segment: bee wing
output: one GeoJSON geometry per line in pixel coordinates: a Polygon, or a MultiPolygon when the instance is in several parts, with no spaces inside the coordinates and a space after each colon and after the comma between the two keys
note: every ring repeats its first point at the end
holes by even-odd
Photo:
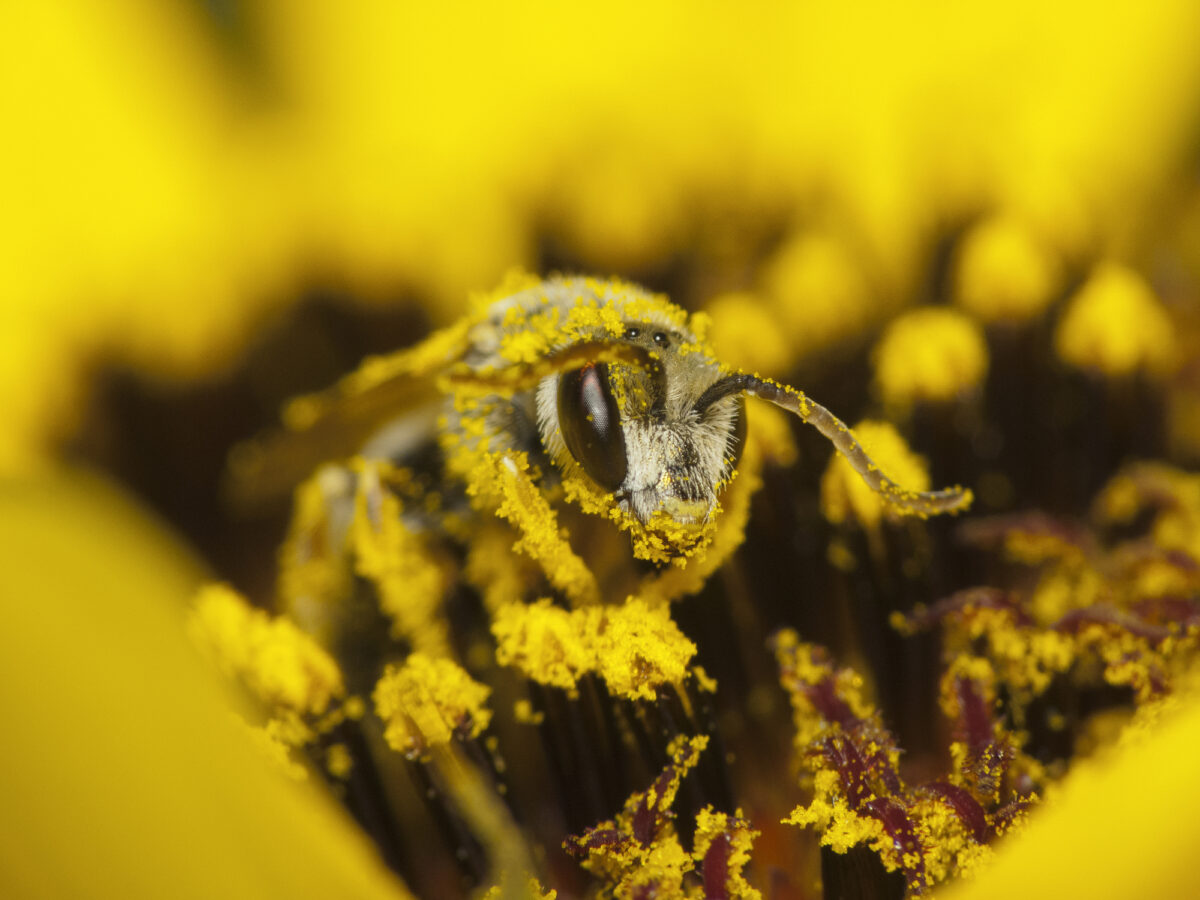
{"type": "Polygon", "coordinates": [[[431,407],[431,400],[438,401],[438,378],[464,360],[470,349],[468,321],[437,332],[418,345],[386,356],[370,358],[327,390],[289,400],[282,412],[282,426],[236,446],[230,454],[223,490],[226,499],[235,510],[246,511],[266,506],[286,496],[321,464],[342,459],[357,452],[389,422],[402,420],[411,413],[414,428],[422,428],[432,437],[436,424],[436,406],[431,407]]]}
{"type": "Polygon", "coordinates": [[[607,340],[582,341],[525,363],[508,363],[473,342],[475,322],[467,320],[438,332],[413,348],[368,360],[328,390],[290,400],[282,412],[283,427],[236,446],[230,456],[223,493],[234,510],[249,511],[282,498],[323,463],[339,460],[360,451],[391,459],[392,453],[372,453],[376,447],[415,443],[412,433],[422,429],[429,438],[435,434],[438,405],[430,405],[450,391],[465,397],[495,393],[509,395],[534,388],[543,377],[595,362],[620,362],[652,370],[658,366],[656,355],[642,348],[607,340]],[[390,427],[381,440],[371,440],[386,426],[390,427]]]}

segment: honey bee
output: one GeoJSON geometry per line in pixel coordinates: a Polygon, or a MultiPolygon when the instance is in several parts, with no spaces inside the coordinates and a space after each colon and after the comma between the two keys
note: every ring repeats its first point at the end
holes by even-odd
{"type": "MultiPolygon", "coordinates": [[[[235,481],[243,495],[260,493],[297,474],[279,449],[302,438],[319,453],[349,438],[358,442],[360,458],[404,465],[423,448],[437,447],[441,483],[460,486],[475,497],[475,507],[496,511],[501,501],[489,498],[488,478],[520,477],[539,492],[553,493],[589,513],[606,517],[633,534],[635,555],[661,563],[690,554],[710,538],[723,492],[736,475],[747,435],[746,397],[771,403],[820,430],[875,492],[899,512],[924,516],[961,510],[970,502],[970,492],[961,488],[916,493],[894,483],[870,460],[850,429],[829,411],[794,388],[721,364],[705,337],[705,317],[689,314],[663,297],[622,281],[575,277],[556,277],[509,287],[479,304],[472,314],[407,351],[370,360],[326,392],[293,401],[285,411],[286,434],[249,443],[233,459],[235,481]]],[[[330,477],[326,491],[330,503],[355,480],[330,477]]]]}

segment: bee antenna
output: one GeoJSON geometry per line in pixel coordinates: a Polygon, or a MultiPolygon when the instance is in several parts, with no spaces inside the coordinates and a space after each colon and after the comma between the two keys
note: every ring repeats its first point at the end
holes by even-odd
{"type": "Polygon", "coordinates": [[[957,486],[939,491],[919,492],[901,487],[885,475],[877,464],[872,461],[849,427],[824,407],[794,388],[749,373],[737,372],[719,379],[703,393],[695,405],[699,413],[721,398],[740,392],[765,400],[791,413],[815,428],[828,439],[871,489],[900,511],[922,517],[965,510],[973,500],[971,490],[957,486]]]}
{"type": "Polygon", "coordinates": [[[755,377],[739,372],[722,377],[711,385],[702,393],[693,406],[694,412],[702,416],[710,406],[729,396],[745,392],[750,392],[750,388],[746,385],[746,380],[755,377]]]}

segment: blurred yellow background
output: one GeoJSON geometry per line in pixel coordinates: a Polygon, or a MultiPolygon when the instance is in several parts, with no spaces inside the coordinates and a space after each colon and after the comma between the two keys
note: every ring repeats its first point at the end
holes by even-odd
{"type": "Polygon", "coordinates": [[[255,328],[312,284],[336,285],[363,302],[419,297],[439,323],[461,311],[469,291],[489,288],[514,264],[538,268],[548,239],[582,267],[636,275],[685,252],[705,257],[713,277],[700,291],[745,286],[754,236],[771,229],[831,237],[880,303],[907,295],[938,227],[979,215],[1000,215],[1047,252],[1146,261],[1169,218],[1196,205],[1200,8],[1190,0],[991,4],[609,3],[598,9],[557,4],[480,5],[169,2],[20,4],[10,11],[3,36],[5,148],[2,175],[0,407],[6,411],[0,456],[4,469],[27,467],[77,424],[91,366],[112,363],[170,379],[207,376],[235,363],[255,328]]]}

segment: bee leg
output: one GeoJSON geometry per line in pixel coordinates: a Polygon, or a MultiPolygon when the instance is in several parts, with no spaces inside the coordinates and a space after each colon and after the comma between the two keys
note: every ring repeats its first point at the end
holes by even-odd
{"type": "Polygon", "coordinates": [[[281,550],[278,589],[282,609],[303,629],[328,648],[335,643],[344,611],[342,607],[352,588],[352,575],[346,550],[347,538],[354,513],[354,502],[357,478],[347,466],[327,463],[296,489],[293,512],[284,544],[281,550]]]}
{"type": "Polygon", "coordinates": [[[588,605],[600,601],[600,590],[595,577],[584,562],[574,551],[560,529],[555,512],[529,474],[527,460],[524,454],[504,453],[492,455],[469,475],[473,483],[470,490],[500,517],[510,523],[522,536],[514,548],[536,562],[551,585],[561,592],[575,606],[588,605]]]}

